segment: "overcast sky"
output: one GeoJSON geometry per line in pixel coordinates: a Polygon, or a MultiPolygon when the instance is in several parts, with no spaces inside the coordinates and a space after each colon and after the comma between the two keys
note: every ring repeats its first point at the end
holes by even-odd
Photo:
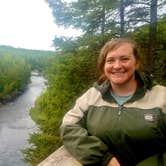
{"type": "Polygon", "coordinates": [[[55,35],[64,35],[69,36],[72,34],[77,34],[77,32],[69,30],[63,30],[62,28],[58,28],[55,24],[54,22],[54,18],[51,13],[52,12],[45,0],[0,0],[0,45],[9,45],[15,47],[25,48],[30,49],[51,50],[55,50],[52,46],[52,40],[54,39],[55,35]]]}

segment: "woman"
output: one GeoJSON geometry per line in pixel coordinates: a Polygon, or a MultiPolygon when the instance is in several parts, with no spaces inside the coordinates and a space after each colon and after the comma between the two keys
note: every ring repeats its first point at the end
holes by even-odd
{"type": "Polygon", "coordinates": [[[140,57],[137,44],[133,40],[121,38],[123,39],[114,39],[106,43],[102,49],[99,58],[99,67],[102,73],[102,75],[97,83],[85,93],[77,99],[73,108],[67,112],[63,119],[61,127],[61,134],[64,145],[73,156],[84,165],[107,166],[132,166],[143,163],[143,165],[150,166],[163,164],[164,160],[163,157],[166,150],[166,88],[159,85],[154,85],[150,79],[141,76],[138,71],[140,67],[140,57]]]}

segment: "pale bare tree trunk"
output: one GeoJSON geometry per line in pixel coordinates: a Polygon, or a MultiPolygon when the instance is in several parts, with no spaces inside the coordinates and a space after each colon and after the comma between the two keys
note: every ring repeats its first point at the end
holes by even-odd
{"type": "Polygon", "coordinates": [[[147,57],[147,62],[149,69],[149,73],[153,74],[154,72],[154,60],[155,52],[157,41],[157,0],[151,0],[150,13],[150,24],[149,39],[149,53],[147,57]]]}
{"type": "Polygon", "coordinates": [[[125,32],[124,29],[125,24],[124,17],[124,0],[121,0],[120,3],[120,36],[123,37],[125,32]]]}

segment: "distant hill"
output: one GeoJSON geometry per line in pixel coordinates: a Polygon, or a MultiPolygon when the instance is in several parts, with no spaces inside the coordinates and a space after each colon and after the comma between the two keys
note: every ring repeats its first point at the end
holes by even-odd
{"type": "Polygon", "coordinates": [[[34,69],[41,71],[42,73],[45,69],[45,67],[49,65],[48,62],[51,57],[55,56],[55,52],[53,51],[37,50],[33,50],[21,48],[15,48],[11,46],[0,45],[0,56],[8,55],[13,56],[20,56],[24,58],[31,67],[31,70],[36,70],[34,69]]]}
{"type": "Polygon", "coordinates": [[[11,47],[13,46],[0,45],[0,55],[4,54],[19,55],[28,55],[26,54],[33,55],[37,55],[35,56],[40,55],[52,55],[56,53],[54,51],[38,50],[19,48],[11,47]]]}

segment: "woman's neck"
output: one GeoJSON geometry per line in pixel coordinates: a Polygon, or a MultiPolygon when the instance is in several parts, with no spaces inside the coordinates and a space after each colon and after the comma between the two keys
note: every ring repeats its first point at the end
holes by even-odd
{"type": "Polygon", "coordinates": [[[113,93],[117,94],[119,96],[127,96],[131,95],[136,91],[137,87],[137,82],[135,79],[131,81],[126,83],[127,84],[121,84],[123,85],[118,84],[120,85],[114,84],[111,83],[111,85],[113,93]]]}

